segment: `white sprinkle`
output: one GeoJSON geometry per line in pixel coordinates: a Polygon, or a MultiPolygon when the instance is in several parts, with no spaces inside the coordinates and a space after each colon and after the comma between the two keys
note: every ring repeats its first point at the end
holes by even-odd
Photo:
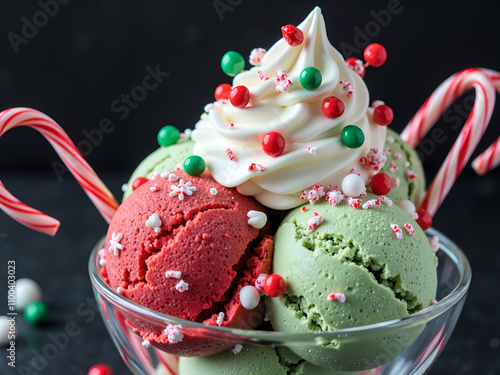
{"type": "Polygon", "coordinates": [[[158,172],[151,172],[149,175],[149,179],[151,180],[155,180],[159,175],[160,177],[160,173],[158,172]]]}
{"type": "Polygon", "coordinates": [[[169,173],[168,178],[170,182],[174,182],[179,180],[179,178],[176,174],[172,173],[169,173]]]}
{"type": "Polygon", "coordinates": [[[247,214],[248,220],[248,224],[257,229],[261,229],[262,228],[266,225],[267,221],[267,216],[264,212],[254,210],[250,210],[247,214]]]}
{"type": "Polygon", "coordinates": [[[266,312],[264,316],[264,321],[267,322],[270,320],[269,317],[268,313],[266,312]]]}
{"type": "Polygon", "coordinates": [[[389,135],[386,137],[386,140],[387,142],[392,144],[393,143],[395,142],[395,138],[393,136],[389,135]]]}
{"type": "Polygon", "coordinates": [[[342,303],[344,303],[346,299],[346,298],[345,294],[341,293],[332,293],[328,295],[327,300],[331,302],[332,301],[338,301],[342,303]]]}
{"type": "Polygon", "coordinates": [[[236,355],[239,354],[243,347],[241,344],[236,344],[233,349],[233,353],[236,355]]]}
{"type": "Polygon", "coordinates": [[[183,179],[180,179],[178,185],[171,185],[170,187],[172,191],[169,194],[170,197],[173,197],[177,195],[179,200],[184,200],[185,196],[185,194],[189,196],[190,196],[194,193],[193,192],[197,190],[195,186],[190,186],[193,184],[189,181],[185,183],[183,179]]]}
{"type": "Polygon", "coordinates": [[[98,251],[99,261],[99,265],[103,266],[104,265],[106,264],[105,255],[105,250],[106,249],[102,248],[98,251]]]}
{"type": "Polygon", "coordinates": [[[129,184],[126,183],[122,184],[121,188],[122,192],[125,192],[127,189],[128,185],[129,184]]]}
{"type": "Polygon", "coordinates": [[[110,244],[108,251],[114,253],[115,257],[119,255],[119,250],[122,250],[125,246],[119,243],[123,237],[123,234],[120,233],[116,234],[116,232],[112,232],[112,240],[111,238],[109,242],[110,244]]]}
{"type": "Polygon", "coordinates": [[[217,189],[215,188],[210,188],[210,193],[215,196],[216,194],[217,196],[217,189]]]}
{"type": "Polygon", "coordinates": [[[166,276],[167,278],[171,278],[180,279],[182,274],[181,271],[168,270],[167,272],[166,270],[166,276]]]}
{"type": "Polygon", "coordinates": [[[145,223],[146,226],[153,229],[156,233],[159,233],[161,231],[161,227],[162,223],[157,213],[155,213],[151,215],[145,223]]]}
{"type": "Polygon", "coordinates": [[[409,161],[405,161],[403,164],[404,169],[405,168],[408,168],[410,166],[410,162],[409,161]]]}
{"type": "Polygon", "coordinates": [[[220,326],[223,324],[223,319],[224,321],[225,314],[224,312],[220,312],[216,321],[217,325],[220,326]]]}
{"type": "Polygon", "coordinates": [[[120,293],[119,294],[123,292],[124,289],[122,287],[118,287],[116,291],[118,292],[116,293],[120,293]]]}
{"type": "Polygon", "coordinates": [[[183,281],[185,280],[180,280],[180,282],[176,284],[175,289],[182,293],[188,290],[189,284],[185,282],[183,281]]]}
{"type": "Polygon", "coordinates": [[[159,190],[158,186],[159,185],[155,184],[154,185],[150,187],[150,191],[153,192],[155,192],[159,190]]]}
{"type": "Polygon", "coordinates": [[[142,347],[143,346],[146,348],[150,348],[151,346],[151,345],[150,341],[146,340],[145,339],[142,343],[142,347]]]}
{"type": "Polygon", "coordinates": [[[179,134],[181,135],[179,136],[181,141],[186,141],[190,139],[192,131],[192,129],[186,128],[183,133],[179,134]]]}
{"type": "Polygon", "coordinates": [[[174,344],[183,340],[183,334],[179,331],[184,327],[181,325],[174,325],[168,324],[167,328],[163,331],[167,336],[170,343],[174,344]]]}
{"type": "Polygon", "coordinates": [[[160,172],[160,177],[163,178],[168,178],[170,173],[171,172],[166,171],[161,173],[160,172]]]}
{"type": "Polygon", "coordinates": [[[396,153],[394,156],[395,159],[398,160],[402,158],[403,157],[402,153],[396,153]]]}

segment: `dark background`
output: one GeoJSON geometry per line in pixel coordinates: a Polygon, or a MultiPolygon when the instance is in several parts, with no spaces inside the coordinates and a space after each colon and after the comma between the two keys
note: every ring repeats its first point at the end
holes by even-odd
{"type": "MultiPolygon", "coordinates": [[[[24,17],[30,21],[43,7],[34,1],[1,1],[0,9],[0,109],[21,106],[32,107],[46,113],[60,123],[78,146],[88,145],[84,130],[94,134],[103,119],[109,118],[114,126],[113,131],[84,149],[87,159],[117,197],[121,195],[120,188],[139,161],[155,149],[157,130],[169,123],[183,129],[194,126],[207,102],[213,101],[213,90],[218,84],[231,81],[220,69],[220,58],[227,50],[237,50],[245,56],[255,47],[269,48],[281,35],[280,26],[300,23],[316,4],[322,7],[330,42],[347,56],[361,57],[363,47],[359,31],[374,24],[374,13],[388,8],[387,1],[275,1],[221,0],[231,8],[219,16],[213,2],[117,1],[66,1],[34,35],[23,36],[24,17]],[[142,83],[148,66],[155,67],[170,74],[126,116],[112,108],[113,103],[142,83]],[[25,39],[16,52],[8,37],[15,38],[12,33],[25,39]],[[339,47],[348,45],[360,51],[347,52],[339,47]]],[[[63,225],[55,238],[33,232],[0,213],[0,295],[6,295],[6,272],[8,259],[16,260],[18,277],[30,277],[40,282],[51,311],[51,321],[46,327],[32,328],[18,320],[17,364],[33,365],[34,352],[50,342],[50,333],[62,332],[67,322],[74,321],[81,330],[56,357],[48,362],[40,374],[84,374],[95,363],[104,362],[112,366],[117,374],[128,373],[98,316],[88,322],[77,313],[78,306],[92,296],[87,270],[87,259],[92,247],[106,231],[106,225],[69,173],[57,177],[51,164],[59,159],[48,143],[35,130],[19,128],[6,134],[0,140],[0,178],[7,188],[21,200],[59,219],[63,225]]],[[[384,44],[389,54],[387,63],[379,68],[369,68],[365,79],[373,99],[382,99],[395,110],[394,129],[400,131],[434,89],[447,77],[464,68],[477,66],[500,70],[500,4],[494,1],[477,0],[473,1],[401,1],[402,10],[367,40],[384,44]]],[[[500,180],[499,169],[480,179],[468,166],[436,216],[434,226],[453,239],[468,254],[473,270],[473,284],[457,329],[430,374],[500,374],[499,284],[500,248],[497,236],[500,225],[497,193],[500,180]]],[[[429,179],[435,174],[457,134],[445,121],[436,125],[445,130],[448,141],[424,153],[424,164],[429,179]]],[[[484,150],[499,134],[500,116],[497,109],[479,150],[484,150]]],[[[7,367],[3,353],[0,357],[0,374],[19,374],[7,367]]],[[[6,313],[6,299],[0,305],[0,314],[6,313]]]]}

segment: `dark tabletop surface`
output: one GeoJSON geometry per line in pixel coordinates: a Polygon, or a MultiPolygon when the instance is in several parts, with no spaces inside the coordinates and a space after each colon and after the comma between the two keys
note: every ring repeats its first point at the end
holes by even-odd
{"type": "MultiPolygon", "coordinates": [[[[167,124],[177,125],[181,130],[194,124],[219,83],[231,81],[218,68],[220,56],[228,50],[239,50],[244,56],[254,47],[269,47],[280,35],[279,26],[290,23],[299,23],[314,6],[309,1],[264,1],[222,0],[226,4],[233,4],[221,15],[215,11],[214,2],[116,1],[111,0],[76,2],[58,0],[59,7],[33,35],[23,34],[24,19],[32,20],[42,9],[38,2],[26,1],[0,3],[0,87],[1,109],[17,106],[28,106],[41,110],[57,120],[77,144],[87,140],[86,134],[99,126],[101,119],[110,118],[117,127],[94,146],[85,156],[115,196],[120,197],[120,188],[139,161],[157,147],[155,139],[158,129],[167,124]],[[143,81],[147,69],[158,65],[170,75],[123,119],[111,106],[143,81]],[[23,42],[14,47],[12,33],[25,38],[23,42]]],[[[84,374],[95,363],[108,363],[117,374],[129,374],[92,304],[93,298],[87,267],[91,249],[106,231],[106,224],[69,173],[58,180],[50,164],[58,158],[48,144],[33,130],[17,129],[0,138],[0,179],[11,192],[23,201],[59,219],[62,224],[57,236],[53,238],[27,229],[0,212],[0,296],[7,296],[6,272],[8,260],[16,260],[16,276],[34,279],[40,284],[50,311],[50,322],[42,327],[33,327],[18,319],[17,361],[25,370],[9,368],[4,354],[0,355],[0,374],[84,374]],[[60,348],[53,359],[41,363],[38,355],[54,336],[64,332],[67,322],[75,322],[78,334],[60,348]],[[89,314],[78,314],[83,303],[89,314]]],[[[383,99],[395,109],[394,129],[400,131],[436,86],[454,72],[475,65],[500,70],[500,4],[490,0],[433,2],[400,1],[404,10],[395,15],[369,40],[383,43],[389,51],[389,60],[383,67],[369,71],[365,79],[373,99],[383,99]]],[[[499,201],[500,169],[482,178],[477,177],[468,166],[435,217],[434,226],[457,243],[468,256],[473,269],[473,281],[462,315],[449,342],[429,375],[500,375],[500,306],[498,288],[500,281],[499,201]]],[[[334,46],[357,47],[358,31],[372,25],[373,14],[385,9],[396,0],[339,2],[317,0],[315,4],[322,6],[330,40],[334,46]]],[[[446,130],[449,140],[426,154],[421,150],[428,178],[435,174],[458,132],[442,121],[436,125],[446,130]]],[[[483,149],[499,135],[500,114],[496,109],[491,125],[479,147],[483,149]]],[[[362,56],[360,51],[342,51],[347,56],[362,56]]],[[[0,304],[0,315],[6,312],[6,298],[0,304]]]]}

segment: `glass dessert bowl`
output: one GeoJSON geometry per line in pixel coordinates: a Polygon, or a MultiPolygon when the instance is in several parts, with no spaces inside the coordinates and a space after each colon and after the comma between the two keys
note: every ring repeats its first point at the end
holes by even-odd
{"type": "MultiPolygon", "coordinates": [[[[327,374],[378,374],[382,375],[423,374],[429,369],[450,337],[462,309],[471,279],[470,265],[463,252],[449,239],[431,227],[425,234],[429,236],[439,236],[440,242],[436,255],[438,259],[437,273],[438,277],[437,302],[429,307],[403,318],[369,325],[326,332],[289,333],[261,330],[232,329],[206,325],[169,316],[141,306],[125,298],[109,287],[99,272],[99,251],[103,246],[103,241],[99,242],[92,252],[89,263],[89,271],[95,295],[105,324],[123,359],[134,374],[179,374],[178,356],[148,345],[134,327],[158,327],[177,326],[183,336],[198,337],[201,346],[204,342],[209,345],[217,344],[226,349],[236,348],[236,352],[247,345],[258,345],[273,348],[287,347],[298,353],[309,362],[329,370],[327,374]],[[350,348],[349,355],[339,354],[347,351],[337,351],[339,347],[350,348]]],[[[184,375],[181,364],[180,375],[184,375]]]]}

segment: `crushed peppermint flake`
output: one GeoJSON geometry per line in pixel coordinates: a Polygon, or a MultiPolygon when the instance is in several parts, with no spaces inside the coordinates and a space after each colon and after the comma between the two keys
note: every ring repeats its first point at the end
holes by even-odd
{"type": "Polygon", "coordinates": [[[306,230],[306,232],[310,233],[310,232],[314,231],[314,230],[318,225],[322,223],[323,219],[317,212],[314,212],[312,215],[311,220],[310,218],[307,222],[308,226],[306,230]]]}
{"type": "Polygon", "coordinates": [[[411,182],[416,179],[417,176],[415,172],[411,170],[407,169],[405,172],[406,177],[409,182],[411,182]]]}
{"type": "Polygon", "coordinates": [[[155,192],[159,190],[159,188],[157,184],[154,184],[154,185],[150,187],[150,191],[153,192],[155,192]]]}
{"type": "Polygon", "coordinates": [[[390,224],[392,229],[393,230],[395,234],[397,239],[402,239],[402,232],[400,228],[397,224],[390,224]]]}
{"type": "Polygon", "coordinates": [[[120,255],[119,254],[119,250],[122,250],[125,246],[119,243],[123,237],[123,234],[114,232],[112,234],[112,239],[109,240],[110,245],[108,250],[111,254],[111,252],[116,256],[120,255]]]}
{"type": "Polygon", "coordinates": [[[363,210],[364,209],[368,209],[375,206],[379,206],[381,203],[379,199],[371,199],[362,205],[363,210]]]}
{"type": "Polygon", "coordinates": [[[435,305],[438,301],[436,299],[432,299],[429,306],[431,306],[435,305]]]}
{"type": "Polygon", "coordinates": [[[403,164],[404,169],[405,168],[409,168],[410,166],[410,162],[409,161],[405,161],[403,164]]]}
{"type": "Polygon", "coordinates": [[[247,212],[248,221],[247,223],[253,227],[257,229],[261,229],[262,228],[266,225],[267,221],[267,216],[264,212],[253,210],[251,210],[247,212]]]}
{"type": "Polygon", "coordinates": [[[189,181],[185,183],[183,179],[180,179],[178,186],[174,185],[169,186],[172,190],[169,194],[170,197],[178,196],[179,200],[184,200],[185,196],[185,194],[191,196],[196,189],[197,188],[191,185],[193,184],[189,181]]]}
{"type": "Polygon", "coordinates": [[[388,207],[392,207],[393,201],[389,198],[385,196],[379,196],[380,201],[387,205],[388,207]]]}
{"type": "Polygon", "coordinates": [[[395,142],[395,138],[393,136],[389,135],[386,137],[386,140],[387,142],[392,144],[393,143],[395,142]]]}
{"type": "Polygon", "coordinates": [[[306,199],[311,203],[309,204],[313,204],[324,196],[325,196],[325,193],[322,185],[314,185],[312,188],[308,189],[304,189],[301,195],[301,199],[306,200],[306,199]]]}
{"type": "Polygon", "coordinates": [[[151,172],[149,175],[149,179],[151,180],[155,180],[159,175],[160,177],[160,173],[158,172],[151,172]]]}
{"type": "Polygon", "coordinates": [[[399,177],[394,177],[393,180],[393,187],[395,188],[399,188],[400,184],[400,180],[399,177]]]}
{"type": "Polygon", "coordinates": [[[128,185],[129,184],[125,183],[123,184],[122,184],[121,188],[122,192],[125,192],[127,190],[128,186],[128,185]]]}
{"type": "Polygon", "coordinates": [[[229,122],[228,124],[227,122],[227,128],[230,129],[234,128],[234,123],[233,122],[229,122]]]}
{"type": "Polygon", "coordinates": [[[264,316],[264,321],[267,322],[270,320],[269,317],[268,313],[266,312],[264,316]]]}
{"type": "Polygon", "coordinates": [[[122,287],[118,287],[116,291],[118,292],[116,293],[120,293],[119,294],[123,292],[124,288],[122,287]]]}
{"type": "Polygon", "coordinates": [[[248,171],[251,172],[255,171],[256,170],[262,172],[264,172],[265,168],[260,164],[255,163],[251,163],[249,167],[248,166],[248,171]]]}
{"type": "Polygon", "coordinates": [[[257,71],[259,79],[263,81],[266,81],[270,78],[268,77],[260,70],[257,71]]]}
{"type": "Polygon", "coordinates": [[[339,190],[331,190],[326,193],[326,197],[325,199],[329,202],[332,207],[334,207],[338,204],[346,200],[346,198],[344,194],[339,190]]]}
{"type": "Polygon", "coordinates": [[[262,273],[257,277],[257,278],[255,281],[255,287],[259,292],[264,293],[264,283],[266,279],[268,276],[268,274],[262,273]]]}
{"type": "Polygon", "coordinates": [[[359,196],[361,197],[365,197],[367,194],[367,192],[366,185],[363,190],[360,194],[359,196]]]}
{"type": "Polygon", "coordinates": [[[350,174],[358,174],[356,175],[360,176],[360,172],[359,174],[356,169],[352,168],[349,173],[350,174]]]}
{"type": "Polygon", "coordinates": [[[347,203],[354,209],[356,209],[361,205],[362,201],[361,199],[353,198],[352,197],[348,197],[347,199],[347,203]]]}
{"type": "Polygon", "coordinates": [[[345,294],[341,293],[332,293],[327,296],[327,300],[331,302],[332,301],[338,301],[342,303],[344,303],[346,299],[346,298],[345,294]]]}
{"type": "Polygon", "coordinates": [[[390,163],[391,163],[391,167],[389,168],[389,172],[395,173],[398,169],[399,169],[394,160],[391,160],[390,163]]]}
{"type": "Polygon", "coordinates": [[[293,85],[293,81],[292,80],[288,78],[287,72],[277,67],[276,69],[277,73],[275,78],[276,90],[278,92],[283,92],[287,91],[289,86],[293,85]]]}
{"type": "Polygon", "coordinates": [[[180,280],[179,283],[177,283],[175,287],[176,289],[177,290],[182,293],[188,290],[189,284],[184,281],[185,280],[180,280]]]}
{"type": "Polygon", "coordinates": [[[167,278],[171,278],[180,279],[182,274],[181,271],[169,270],[166,271],[166,276],[167,278]]]}
{"type": "Polygon", "coordinates": [[[312,155],[315,156],[317,152],[317,147],[307,147],[307,151],[312,155]]]}
{"type": "Polygon", "coordinates": [[[167,178],[168,180],[170,173],[171,172],[166,171],[162,172],[160,174],[161,179],[162,178],[167,178]]]}
{"type": "Polygon", "coordinates": [[[392,149],[390,148],[389,147],[386,151],[386,154],[391,154],[392,153],[392,149]]]}
{"type": "Polygon", "coordinates": [[[379,148],[371,148],[366,156],[361,157],[359,161],[363,165],[367,168],[373,169],[374,170],[378,172],[385,164],[387,160],[386,154],[378,149],[379,148]]]}
{"type": "Polygon", "coordinates": [[[168,324],[168,325],[164,331],[164,334],[168,336],[167,337],[170,343],[173,344],[177,343],[182,341],[184,336],[183,335],[180,330],[184,327],[181,324],[177,325],[168,324]]]}
{"type": "Polygon", "coordinates": [[[412,225],[409,223],[405,223],[404,226],[405,229],[411,237],[412,236],[416,233],[415,232],[412,225]]]}
{"type": "Polygon", "coordinates": [[[216,323],[219,327],[220,326],[223,324],[223,319],[224,321],[225,314],[224,312],[220,312],[217,318],[216,323]]]}
{"type": "Polygon", "coordinates": [[[348,98],[352,97],[352,96],[354,93],[352,86],[349,82],[345,80],[341,80],[340,83],[342,85],[343,89],[346,93],[348,98]]]}
{"type": "Polygon", "coordinates": [[[308,209],[304,206],[302,206],[301,209],[302,212],[306,212],[307,210],[308,209]]]}
{"type": "Polygon", "coordinates": [[[158,233],[161,231],[160,225],[161,227],[162,223],[157,213],[154,213],[146,220],[145,225],[150,228],[154,229],[155,232],[158,233]]]}
{"type": "Polygon", "coordinates": [[[254,66],[260,66],[263,58],[266,52],[266,49],[262,48],[254,48],[251,52],[249,58],[249,63],[254,66]]]}
{"type": "Polygon", "coordinates": [[[235,159],[234,153],[230,150],[232,149],[227,148],[225,152],[230,161],[234,161],[235,159]]]}
{"type": "Polygon", "coordinates": [[[398,160],[402,158],[403,156],[403,154],[401,153],[396,153],[394,156],[395,160],[398,160]]]}
{"type": "Polygon", "coordinates": [[[183,133],[182,132],[179,136],[181,141],[186,141],[190,139],[191,137],[192,129],[186,128],[183,133]]]}
{"type": "Polygon", "coordinates": [[[146,340],[145,339],[142,343],[142,347],[143,346],[146,348],[150,348],[151,346],[151,345],[150,341],[146,340]]]}
{"type": "Polygon", "coordinates": [[[233,353],[236,355],[240,353],[243,347],[241,344],[235,344],[234,348],[233,349],[233,353]]]}
{"type": "Polygon", "coordinates": [[[103,266],[104,265],[106,264],[105,255],[105,250],[106,249],[102,248],[98,251],[99,261],[99,265],[103,266]]]}
{"type": "Polygon", "coordinates": [[[210,194],[215,196],[218,193],[216,188],[210,188],[210,194]]]}
{"type": "Polygon", "coordinates": [[[439,250],[439,237],[437,236],[433,236],[428,239],[431,247],[432,252],[435,253],[439,250]]]}

